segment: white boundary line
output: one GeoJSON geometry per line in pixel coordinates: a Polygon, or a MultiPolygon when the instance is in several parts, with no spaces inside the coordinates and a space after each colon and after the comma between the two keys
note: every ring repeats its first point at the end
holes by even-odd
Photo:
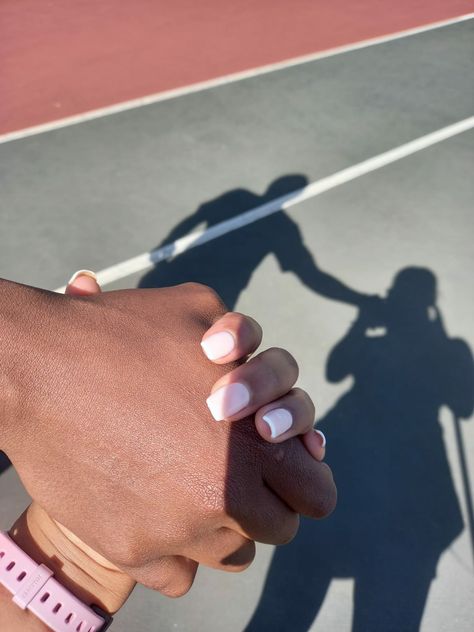
{"type": "Polygon", "coordinates": [[[310,54],[292,58],[279,62],[261,66],[208,80],[130,100],[39,125],[0,135],[0,144],[47,132],[140,107],[217,87],[310,62],[376,45],[382,44],[406,37],[451,25],[474,18],[474,12],[445,20],[431,23],[422,26],[396,32],[387,35],[376,37],[310,54]]]}
{"type": "MultiPolygon", "coordinates": [[[[474,128],[474,116],[472,116],[406,143],[314,182],[300,189],[290,193],[203,230],[195,232],[178,239],[174,242],[158,249],[144,253],[104,269],[97,274],[99,285],[106,285],[136,273],[144,271],[160,261],[172,258],[194,247],[201,245],[281,210],[289,209],[297,204],[399,160],[456,135],[474,128]]],[[[55,291],[64,292],[65,286],[55,291]]]]}

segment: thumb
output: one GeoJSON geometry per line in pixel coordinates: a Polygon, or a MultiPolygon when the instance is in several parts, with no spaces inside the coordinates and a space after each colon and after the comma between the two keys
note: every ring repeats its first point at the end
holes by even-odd
{"type": "Polygon", "coordinates": [[[66,287],[65,294],[76,296],[86,296],[95,295],[101,293],[101,289],[98,283],[95,273],[88,270],[79,270],[70,279],[66,287]]]}

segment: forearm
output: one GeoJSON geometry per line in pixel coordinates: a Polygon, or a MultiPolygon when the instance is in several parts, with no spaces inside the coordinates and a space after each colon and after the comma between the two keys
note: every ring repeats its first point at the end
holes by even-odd
{"type": "Polygon", "coordinates": [[[359,306],[368,296],[364,294],[352,289],[331,275],[321,271],[320,273],[312,278],[313,290],[317,292],[324,297],[357,306],[359,306]]]}
{"type": "Polygon", "coordinates": [[[297,267],[292,266],[293,271],[304,284],[318,294],[332,300],[335,300],[357,306],[359,306],[368,296],[349,287],[334,276],[324,271],[317,267],[310,253],[305,248],[304,252],[299,255],[297,267]]]}

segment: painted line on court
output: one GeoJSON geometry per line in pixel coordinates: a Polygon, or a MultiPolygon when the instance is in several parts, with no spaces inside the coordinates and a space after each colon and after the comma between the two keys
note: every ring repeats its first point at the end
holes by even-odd
{"type": "MultiPolygon", "coordinates": [[[[472,116],[406,143],[309,184],[302,188],[273,200],[201,231],[197,231],[178,239],[174,242],[158,249],[144,253],[104,269],[97,274],[99,285],[106,285],[136,273],[142,272],[161,261],[173,258],[192,248],[199,246],[281,210],[286,210],[302,202],[404,158],[456,135],[474,128],[474,116],[472,116]]],[[[64,292],[65,286],[55,291],[64,292]]]]}
{"type": "Polygon", "coordinates": [[[363,40],[349,44],[301,56],[294,57],[283,61],[265,65],[177,88],[118,103],[89,111],[76,115],[0,135],[0,144],[74,125],[137,108],[222,86],[228,84],[285,69],[326,58],[389,42],[456,24],[474,18],[474,12],[445,20],[439,21],[377,37],[363,40]]]}

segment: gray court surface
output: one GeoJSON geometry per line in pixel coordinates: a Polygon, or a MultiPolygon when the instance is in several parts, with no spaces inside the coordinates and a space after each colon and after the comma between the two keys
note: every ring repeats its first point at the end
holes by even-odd
{"type": "MultiPolygon", "coordinates": [[[[328,439],[327,459],[340,479],[341,508],[325,523],[305,522],[294,543],[277,551],[261,545],[253,565],[244,575],[228,575],[201,568],[191,593],[174,602],[139,587],[117,617],[112,630],[144,632],[184,630],[192,632],[299,631],[370,632],[468,632],[474,628],[474,575],[465,490],[455,433],[457,416],[471,482],[474,478],[474,427],[472,413],[471,353],[474,346],[472,275],[473,269],[473,132],[466,132],[224,237],[138,275],[122,279],[112,287],[157,286],[192,279],[215,285],[230,305],[257,318],[265,330],[264,346],[285,346],[297,357],[301,370],[300,385],[313,395],[328,439]],[[320,296],[316,266],[361,292],[385,295],[398,272],[409,267],[410,291],[401,297],[384,322],[372,323],[362,347],[347,332],[358,315],[355,308],[320,296]],[[431,306],[416,336],[388,349],[384,334],[402,322],[403,314],[436,282],[437,311],[431,306]],[[344,379],[329,379],[325,368],[339,342],[346,347],[344,379]]],[[[51,289],[63,284],[75,269],[99,270],[196,229],[226,219],[315,180],[470,116],[474,99],[472,76],[473,24],[468,22],[304,65],[0,146],[1,208],[0,276],[51,289]]],[[[1,527],[6,529],[28,501],[13,469],[0,476],[1,527]]]]}

